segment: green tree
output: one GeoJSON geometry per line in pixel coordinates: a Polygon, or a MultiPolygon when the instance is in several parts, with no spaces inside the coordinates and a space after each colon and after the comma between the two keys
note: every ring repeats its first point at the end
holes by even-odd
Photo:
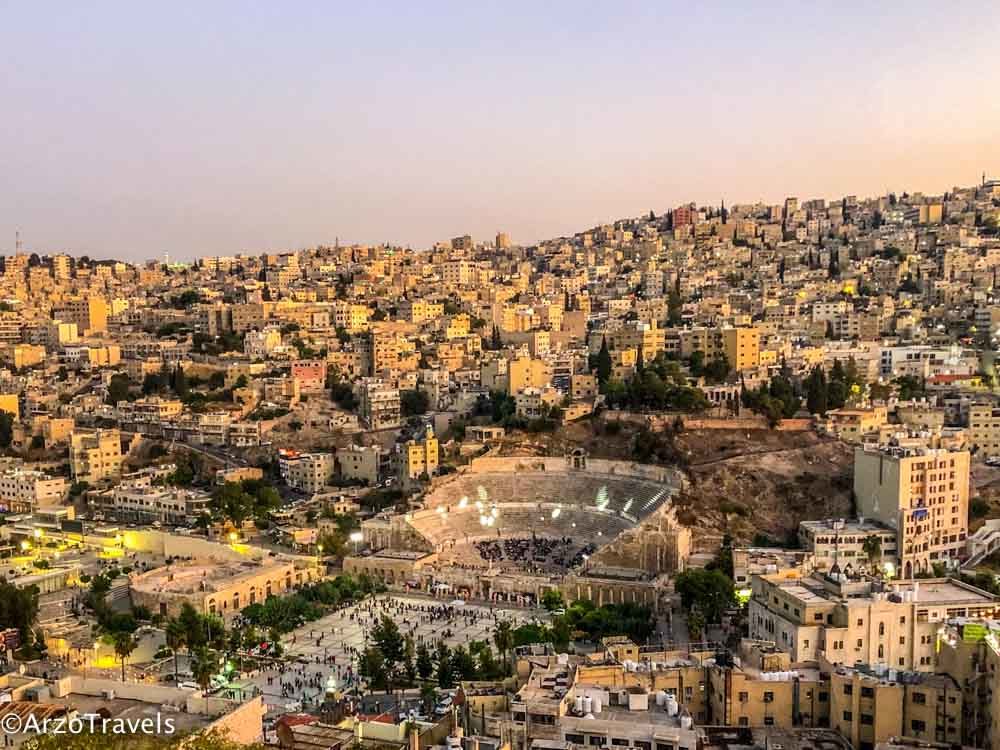
{"type": "Polygon", "coordinates": [[[166,646],[171,649],[173,657],[175,681],[179,682],[178,651],[186,645],[186,631],[184,626],[177,618],[171,618],[167,623],[165,629],[165,636],[166,646]]]}
{"type": "Polygon", "coordinates": [[[429,397],[425,392],[418,390],[402,390],[400,393],[400,402],[401,412],[404,417],[416,416],[425,414],[429,407],[429,397]]]}
{"type": "Polygon", "coordinates": [[[191,672],[196,682],[203,690],[207,690],[211,683],[211,678],[218,672],[220,665],[220,658],[217,652],[205,646],[201,646],[193,653],[191,661],[191,672]]]}
{"type": "Polygon", "coordinates": [[[828,400],[828,390],[825,373],[821,366],[817,365],[811,371],[805,382],[807,408],[810,413],[825,416],[827,410],[828,400]]]}
{"type": "Polygon", "coordinates": [[[501,655],[505,668],[509,666],[508,655],[513,647],[513,626],[509,620],[501,620],[493,627],[493,641],[501,655]]]}
{"type": "Polygon", "coordinates": [[[543,594],[541,601],[542,606],[549,612],[565,608],[565,602],[562,593],[556,589],[550,589],[543,594]]]}
{"type": "Polygon", "coordinates": [[[130,386],[131,382],[127,374],[121,373],[117,373],[111,377],[107,390],[106,403],[113,405],[128,399],[130,386]]]}
{"type": "Polygon", "coordinates": [[[449,648],[443,641],[439,641],[436,649],[435,658],[435,668],[438,685],[441,688],[450,688],[454,686],[454,674],[453,663],[449,648]]]}
{"type": "Polygon", "coordinates": [[[434,673],[434,662],[429,649],[425,643],[421,643],[417,646],[416,653],[416,670],[419,677],[423,680],[427,680],[431,678],[434,673]]]}
{"type": "Polygon", "coordinates": [[[128,659],[138,646],[138,644],[133,634],[129,632],[122,631],[114,634],[114,651],[121,664],[121,676],[124,683],[126,679],[125,670],[126,663],[128,659]]]}
{"type": "Polygon", "coordinates": [[[723,611],[736,603],[733,581],[720,570],[716,569],[712,570],[692,568],[677,575],[675,579],[675,589],[681,597],[682,605],[685,609],[690,610],[695,607],[704,614],[707,622],[719,622],[723,611]]]}
{"type": "Polygon", "coordinates": [[[13,435],[14,415],[6,411],[0,411],[0,448],[9,449],[13,441],[13,435]]]}
{"type": "Polygon", "coordinates": [[[602,386],[610,379],[612,371],[612,361],[606,338],[602,337],[602,342],[597,359],[597,375],[598,381],[602,386]]]}
{"type": "Polygon", "coordinates": [[[384,655],[377,646],[369,646],[361,655],[359,666],[359,672],[366,680],[370,689],[388,689],[388,670],[384,655]]]}

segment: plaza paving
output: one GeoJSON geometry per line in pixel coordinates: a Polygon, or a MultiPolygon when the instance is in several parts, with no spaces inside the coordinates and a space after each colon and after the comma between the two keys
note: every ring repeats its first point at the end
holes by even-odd
{"type": "Polygon", "coordinates": [[[408,595],[382,595],[329,614],[283,637],[282,642],[286,659],[286,664],[253,675],[249,680],[262,691],[266,703],[276,706],[285,706],[297,701],[312,702],[320,700],[331,676],[341,688],[355,685],[358,655],[364,650],[367,636],[384,613],[395,622],[404,636],[410,633],[416,645],[426,643],[432,650],[440,639],[450,646],[466,645],[473,640],[485,640],[491,644],[494,625],[499,620],[509,620],[515,627],[530,621],[545,618],[545,614],[537,610],[510,609],[474,604],[450,606],[452,600],[408,595]]]}

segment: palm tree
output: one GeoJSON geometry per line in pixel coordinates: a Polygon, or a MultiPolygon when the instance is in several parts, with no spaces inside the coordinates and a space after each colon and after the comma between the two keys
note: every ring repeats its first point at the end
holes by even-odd
{"type": "Polygon", "coordinates": [[[125,667],[127,659],[134,651],[137,648],[138,644],[132,633],[123,631],[115,633],[114,638],[114,650],[121,663],[122,677],[122,681],[125,682],[125,667]]]}
{"type": "Polygon", "coordinates": [[[203,646],[198,649],[194,654],[191,663],[191,670],[195,680],[202,689],[206,690],[211,683],[211,679],[218,669],[219,665],[219,658],[217,653],[203,646]]]}
{"type": "Polygon", "coordinates": [[[510,621],[506,620],[502,620],[495,625],[493,635],[494,642],[503,657],[505,668],[509,666],[507,655],[513,647],[513,630],[510,621]]]}
{"type": "Polygon", "coordinates": [[[178,650],[186,645],[186,631],[183,625],[176,618],[171,618],[168,622],[165,628],[166,644],[171,650],[173,654],[175,682],[179,682],[178,650]]]}

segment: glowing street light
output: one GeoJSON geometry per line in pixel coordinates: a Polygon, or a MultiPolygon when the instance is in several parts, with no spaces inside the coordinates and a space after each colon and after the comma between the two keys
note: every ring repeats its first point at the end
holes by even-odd
{"type": "Polygon", "coordinates": [[[235,544],[239,541],[239,536],[236,531],[229,532],[228,538],[231,544],[235,544]]]}
{"type": "Polygon", "coordinates": [[[27,551],[31,549],[31,543],[27,540],[23,540],[20,545],[22,550],[27,551]]]}
{"type": "Polygon", "coordinates": [[[358,544],[363,540],[363,532],[359,531],[350,532],[349,539],[354,545],[354,551],[356,555],[357,553],[358,544]]]}

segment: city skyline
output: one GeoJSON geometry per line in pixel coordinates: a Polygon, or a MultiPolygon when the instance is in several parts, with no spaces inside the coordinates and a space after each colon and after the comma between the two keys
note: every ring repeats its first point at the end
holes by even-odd
{"type": "Polygon", "coordinates": [[[839,7],[836,13],[781,5],[749,9],[728,2],[697,9],[632,2],[610,18],[600,6],[556,4],[543,9],[396,5],[349,9],[302,2],[281,10],[221,4],[164,11],[109,3],[52,14],[38,8],[10,6],[4,12],[9,38],[0,93],[10,110],[0,125],[0,158],[6,178],[0,190],[0,245],[7,251],[18,228],[30,249],[133,260],[169,255],[179,258],[307,247],[323,242],[393,243],[421,248],[464,232],[482,238],[502,229],[524,245],[651,209],[659,212],[681,203],[778,202],[785,196],[877,195],[889,190],[941,191],[996,175],[1000,158],[1000,104],[990,95],[992,44],[1000,25],[997,9],[969,3],[963,11],[916,2],[903,18],[891,8],[839,7]]]}

